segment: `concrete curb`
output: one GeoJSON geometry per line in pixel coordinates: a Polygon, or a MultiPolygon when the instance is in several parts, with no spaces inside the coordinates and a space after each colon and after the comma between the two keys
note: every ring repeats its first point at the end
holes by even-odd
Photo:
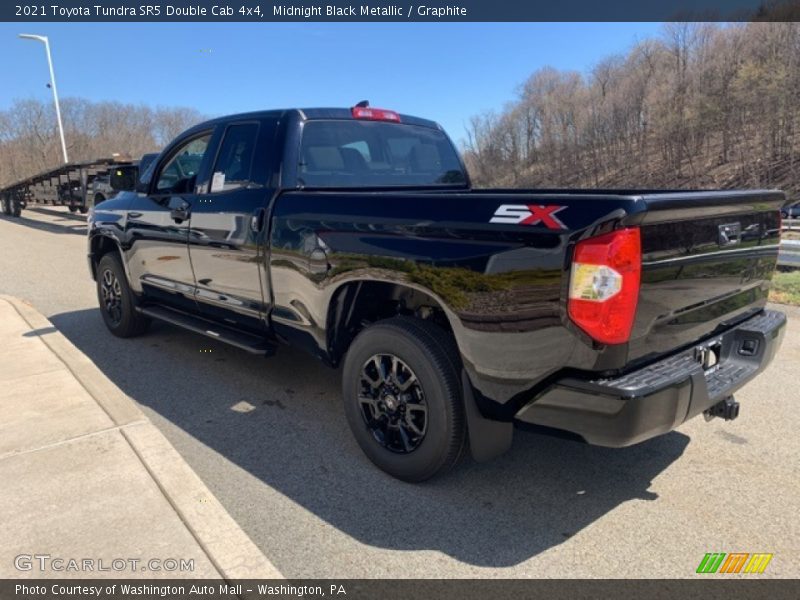
{"type": "Polygon", "coordinates": [[[31,305],[19,299],[0,294],[0,299],[9,303],[49,349],[67,368],[115,424],[165,497],[212,563],[225,579],[274,579],[283,577],[227,512],[222,505],[161,433],[149,420],[132,399],[127,396],[95,365],[31,305]]]}

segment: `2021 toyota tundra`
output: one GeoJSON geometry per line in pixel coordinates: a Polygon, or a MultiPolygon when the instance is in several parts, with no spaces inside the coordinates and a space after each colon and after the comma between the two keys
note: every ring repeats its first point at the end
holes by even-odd
{"type": "Polygon", "coordinates": [[[467,448],[481,461],[507,450],[515,421],[562,432],[593,444],[624,447],[666,432],[697,415],[736,418],[739,407],[732,394],[767,366],[781,343],[786,316],[764,308],[779,249],[781,191],[523,190],[473,189],[460,155],[437,123],[362,104],[352,108],[275,110],[224,117],[195,126],[175,139],[142,175],[135,192],[125,192],[95,208],[89,223],[89,261],[104,321],[113,334],[125,338],[143,333],[151,319],[163,320],[255,353],[269,354],[282,344],[298,345],[331,366],[342,366],[344,412],[359,446],[378,467],[403,480],[420,481],[450,468],[467,448]]]}

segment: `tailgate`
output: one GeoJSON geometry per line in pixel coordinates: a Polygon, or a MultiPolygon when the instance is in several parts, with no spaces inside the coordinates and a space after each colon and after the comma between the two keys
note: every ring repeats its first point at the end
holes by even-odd
{"type": "Polygon", "coordinates": [[[694,343],[719,332],[758,312],[766,303],[771,278],[776,264],[780,239],[780,208],[785,201],[784,193],[771,191],[748,192],[692,192],[646,195],[642,197],[648,208],[641,225],[642,261],[642,277],[638,309],[629,347],[629,362],[641,362],[694,343]]]}

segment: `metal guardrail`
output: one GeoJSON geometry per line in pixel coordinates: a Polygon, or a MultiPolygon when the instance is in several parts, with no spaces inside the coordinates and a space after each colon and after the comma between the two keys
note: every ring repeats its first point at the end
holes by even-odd
{"type": "MultiPolygon", "coordinates": [[[[796,268],[800,269],[800,239],[784,239],[781,241],[778,258],[778,266],[786,268],[796,268]]],[[[782,232],[786,233],[792,231],[800,232],[800,219],[782,219],[782,232]]]]}
{"type": "Polygon", "coordinates": [[[800,268],[800,240],[782,240],[780,244],[777,266],[793,268],[800,268]]]}
{"type": "Polygon", "coordinates": [[[781,242],[777,265],[783,267],[787,267],[800,268],[800,241],[785,240],[781,242]]]}

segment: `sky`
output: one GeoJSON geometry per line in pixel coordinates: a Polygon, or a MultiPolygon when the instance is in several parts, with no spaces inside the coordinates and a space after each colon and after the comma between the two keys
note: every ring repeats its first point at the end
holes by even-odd
{"type": "Polygon", "coordinates": [[[372,105],[439,121],[456,141],[462,140],[470,117],[488,110],[498,110],[515,98],[517,88],[537,69],[545,66],[588,72],[597,61],[611,54],[623,53],[637,41],[660,33],[661,23],[236,23],[48,23],[18,24],[4,23],[0,25],[0,88],[0,109],[8,108],[15,99],[35,98],[52,102],[44,45],[17,37],[18,32],[46,35],[50,40],[59,96],[162,106],[190,106],[210,117],[259,109],[313,106],[350,106],[366,98],[372,105]]]}

